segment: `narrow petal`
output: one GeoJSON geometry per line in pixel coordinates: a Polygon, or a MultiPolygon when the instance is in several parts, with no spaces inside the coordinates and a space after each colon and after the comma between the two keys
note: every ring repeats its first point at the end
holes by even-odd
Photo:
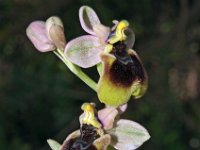
{"type": "Polygon", "coordinates": [[[94,25],[100,24],[100,21],[96,13],[91,7],[87,6],[82,6],[79,10],[79,17],[82,28],[88,33],[94,35],[95,35],[95,32],[93,30],[94,25]]]}
{"type": "Polygon", "coordinates": [[[133,150],[137,148],[143,144],[146,141],[150,138],[150,136],[148,132],[144,127],[137,123],[129,120],[122,119],[118,121],[115,128],[111,128],[113,129],[107,131],[112,137],[111,145],[115,147],[116,149],[123,150],[133,150]]]}
{"type": "Polygon", "coordinates": [[[26,33],[28,37],[35,47],[35,48],[41,52],[45,52],[52,51],[55,49],[55,46],[52,41],[48,39],[47,35],[46,30],[45,22],[41,21],[36,21],[32,22],[28,27],[27,26],[26,33]]]}
{"type": "Polygon", "coordinates": [[[119,114],[121,114],[125,112],[128,106],[129,105],[125,104],[119,107],[118,108],[119,114]]]}
{"type": "Polygon", "coordinates": [[[100,120],[102,124],[104,129],[107,130],[112,128],[116,117],[118,114],[118,110],[114,107],[107,107],[99,111],[98,112],[98,119],[100,120]]]}
{"type": "Polygon", "coordinates": [[[91,67],[99,63],[100,62],[99,53],[104,50],[104,48],[105,46],[100,43],[97,37],[95,37],[90,35],[86,35],[77,38],[71,41],[66,45],[65,52],[65,56],[73,63],[83,68],[86,68],[91,67]]]}
{"type": "Polygon", "coordinates": [[[113,20],[112,23],[114,24],[111,29],[113,32],[115,30],[119,22],[118,20],[113,20]]]}

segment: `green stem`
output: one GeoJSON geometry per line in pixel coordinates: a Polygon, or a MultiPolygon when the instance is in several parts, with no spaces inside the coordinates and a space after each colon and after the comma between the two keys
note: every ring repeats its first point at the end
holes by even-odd
{"type": "Polygon", "coordinates": [[[94,81],[86,74],[81,70],[81,68],[76,65],[72,64],[69,60],[68,61],[61,50],[57,49],[56,51],[53,51],[65,64],[70,70],[72,72],[84,82],[91,88],[95,91],[97,90],[97,83],[94,81]]]}

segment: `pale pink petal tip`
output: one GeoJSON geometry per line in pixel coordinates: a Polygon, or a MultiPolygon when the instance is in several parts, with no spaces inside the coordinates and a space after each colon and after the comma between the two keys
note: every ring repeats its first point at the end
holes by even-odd
{"type": "Polygon", "coordinates": [[[112,128],[116,117],[118,114],[118,112],[116,108],[112,107],[108,107],[103,109],[99,111],[98,112],[98,117],[102,124],[104,129],[107,130],[112,128]]]}
{"type": "Polygon", "coordinates": [[[125,112],[128,106],[128,104],[125,104],[118,107],[119,114],[120,113],[121,114],[125,112]]]}
{"type": "Polygon", "coordinates": [[[55,49],[55,45],[49,40],[46,33],[46,29],[45,22],[41,21],[36,21],[32,22],[28,27],[27,26],[26,33],[28,37],[35,47],[35,48],[41,52],[45,52],[52,51],[55,49]]]}
{"type": "Polygon", "coordinates": [[[90,35],[86,35],[79,37],[68,42],[65,48],[65,52],[64,53],[67,59],[71,61],[73,63],[83,68],[86,68],[91,67],[99,63],[100,62],[99,53],[104,50],[104,46],[100,43],[97,37],[90,35]]]}
{"type": "Polygon", "coordinates": [[[82,6],[79,10],[79,15],[80,23],[82,27],[86,32],[90,34],[95,35],[94,31],[93,30],[94,25],[100,24],[100,21],[96,13],[91,7],[87,6],[82,6]]]}

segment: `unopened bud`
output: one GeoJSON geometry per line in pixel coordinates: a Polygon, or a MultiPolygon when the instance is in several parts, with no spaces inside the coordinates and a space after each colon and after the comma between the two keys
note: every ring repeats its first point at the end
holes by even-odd
{"type": "Polygon", "coordinates": [[[36,21],[32,22],[28,27],[27,26],[26,33],[28,37],[35,47],[35,48],[41,52],[45,52],[52,51],[55,49],[55,46],[53,42],[47,37],[46,31],[45,22],[41,21],[36,21]]]}
{"type": "Polygon", "coordinates": [[[66,43],[66,41],[64,33],[64,29],[63,24],[59,17],[54,16],[49,18],[48,18],[46,22],[46,27],[48,38],[55,44],[58,49],[63,50],[64,50],[66,43]]]}

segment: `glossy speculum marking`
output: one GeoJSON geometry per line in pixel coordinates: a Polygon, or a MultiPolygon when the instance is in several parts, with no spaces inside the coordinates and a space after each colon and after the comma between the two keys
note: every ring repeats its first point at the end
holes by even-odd
{"type": "Polygon", "coordinates": [[[118,42],[114,44],[111,53],[112,54],[116,57],[116,59],[113,63],[110,70],[110,77],[111,81],[119,86],[130,87],[132,84],[135,80],[140,80],[138,81],[143,82],[145,77],[144,72],[143,66],[135,55],[132,55],[128,54],[128,52],[126,44],[123,42],[118,42]]]}

